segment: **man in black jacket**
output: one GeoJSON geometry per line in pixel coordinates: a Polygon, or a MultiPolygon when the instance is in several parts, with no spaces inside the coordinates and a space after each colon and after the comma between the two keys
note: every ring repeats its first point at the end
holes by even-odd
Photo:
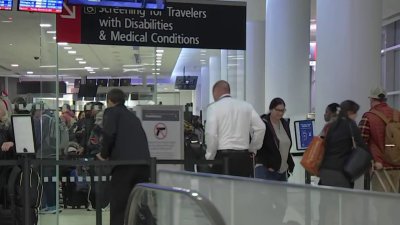
{"type": "MultiPolygon", "coordinates": [[[[149,160],[150,156],[147,138],[140,121],[137,117],[124,106],[125,98],[125,94],[119,89],[113,89],[108,93],[107,102],[108,108],[104,111],[103,126],[103,144],[101,152],[96,156],[101,160],[149,160]]],[[[129,195],[134,186],[138,183],[149,181],[149,167],[145,166],[115,166],[112,171],[110,202],[110,225],[123,225],[126,206],[129,195]]]]}

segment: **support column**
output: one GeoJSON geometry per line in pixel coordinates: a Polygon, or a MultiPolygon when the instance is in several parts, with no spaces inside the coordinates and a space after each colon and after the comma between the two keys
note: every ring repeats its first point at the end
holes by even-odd
{"type": "Polygon", "coordinates": [[[213,86],[217,81],[221,80],[221,57],[213,56],[209,58],[209,103],[214,102],[214,100],[212,94],[212,90],[213,86]]]}
{"type": "Polygon", "coordinates": [[[221,80],[226,80],[227,82],[228,78],[228,50],[221,50],[221,80]]]}
{"type": "Polygon", "coordinates": [[[195,95],[200,96],[199,102],[201,103],[198,107],[203,113],[203,120],[207,119],[206,118],[206,113],[207,107],[210,102],[210,95],[209,88],[210,84],[209,73],[209,69],[207,66],[203,66],[202,68],[201,66],[201,78],[200,76],[201,83],[201,87],[198,89],[201,90],[201,93],[195,95]]]}
{"type": "Polygon", "coordinates": [[[246,84],[246,101],[253,105],[254,109],[260,114],[265,113],[265,21],[247,21],[246,40],[246,78],[245,76],[246,84]]]}
{"type": "MultiPolygon", "coordinates": [[[[279,96],[285,100],[287,107],[287,112],[284,117],[291,119],[292,140],[295,141],[295,133],[293,127],[293,121],[305,119],[307,114],[310,110],[310,82],[309,55],[310,29],[310,18],[311,4],[310,0],[268,0],[266,6],[266,49],[265,58],[266,74],[265,81],[266,85],[265,106],[267,113],[271,99],[279,96]]],[[[294,157],[296,165],[294,173],[289,181],[296,183],[304,183],[305,172],[299,162],[302,157],[294,157]]],[[[293,142],[291,152],[297,152],[295,142],[293,142]]]]}
{"type": "Polygon", "coordinates": [[[370,0],[338,0],[334,1],[317,1],[317,43],[318,51],[316,73],[316,114],[317,130],[322,129],[324,122],[323,117],[324,111],[327,105],[333,102],[342,102],[343,100],[350,99],[356,101],[361,107],[359,115],[359,120],[363,112],[369,109],[369,102],[368,97],[370,89],[380,85],[381,63],[381,56],[380,54],[381,42],[382,1],[370,0]]]}

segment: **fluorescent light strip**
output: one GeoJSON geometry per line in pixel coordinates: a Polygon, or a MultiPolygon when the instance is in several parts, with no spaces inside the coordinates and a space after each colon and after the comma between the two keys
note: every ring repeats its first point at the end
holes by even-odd
{"type": "Polygon", "coordinates": [[[68,51],[68,54],[76,54],[76,51],[72,50],[68,51]]]}
{"type": "Polygon", "coordinates": [[[61,46],[65,46],[69,44],[65,42],[64,42],[59,42],[58,45],[61,46]]]}
{"type": "Polygon", "coordinates": [[[56,34],[56,31],[48,31],[45,33],[50,34],[56,34]]]}
{"type": "Polygon", "coordinates": [[[17,64],[11,64],[11,67],[19,67],[19,65],[17,64]]]}
{"type": "Polygon", "coordinates": [[[73,48],[69,46],[67,46],[63,48],[66,50],[71,50],[73,48]]]}

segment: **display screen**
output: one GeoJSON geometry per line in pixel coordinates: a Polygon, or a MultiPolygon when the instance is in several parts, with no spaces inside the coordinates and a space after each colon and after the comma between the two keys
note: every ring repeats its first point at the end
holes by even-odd
{"type": "Polygon", "coordinates": [[[13,0],[0,0],[0,10],[12,10],[13,2],[13,0]]]}
{"type": "Polygon", "coordinates": [[[23,11],[35,12],[54,13],[61,13],[62,11],[63,4],[63,0],[19,0],[19,3],[18,10],[23,11]]]}
{"type": "Polygon", "coordinates": [[[184,90],[195,90],[197,85],[197,81],[198,77],[196,76],[177,76],[176,78],[175,85],[175,89],[184,90]]]}
{"type": "Polygon", "coordinates": [[[150,9],[164,9],[165,7],[165,0],[68,0],[68,4],[77,5],[82,5],[101,6],[118,7],[125,8],[129,8],[150,9]]]}

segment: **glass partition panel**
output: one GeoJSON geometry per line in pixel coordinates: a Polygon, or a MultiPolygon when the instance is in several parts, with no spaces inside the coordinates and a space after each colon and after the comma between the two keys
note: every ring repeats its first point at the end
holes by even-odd
{"type": "Polygon", "coordinates": [[[183,172],[161,171],[158,175],[158,184],[194,190],[207,197],[221,213],[227,224],[235,225],[248,224],[260,224],[275,225],[279,224],[324,225],[352,225],[356,224],[373,225],[383,224],[387,225],[398,224],[397,218],[398,210],[397,206],[400,199],[398,195],[341,189],[272,182],[260,180],[217,175],[183,172]]]}
{"type": "Polygon", "coordinates": [[[188,190],[176,188],[169,188],[151,184],[138,184],[130,196],[127,208],[125,222],[126,225],[180,225],[224,225],[225,223],[222,217],[213,205],[205,198],[199,194],[188,190]]]}

